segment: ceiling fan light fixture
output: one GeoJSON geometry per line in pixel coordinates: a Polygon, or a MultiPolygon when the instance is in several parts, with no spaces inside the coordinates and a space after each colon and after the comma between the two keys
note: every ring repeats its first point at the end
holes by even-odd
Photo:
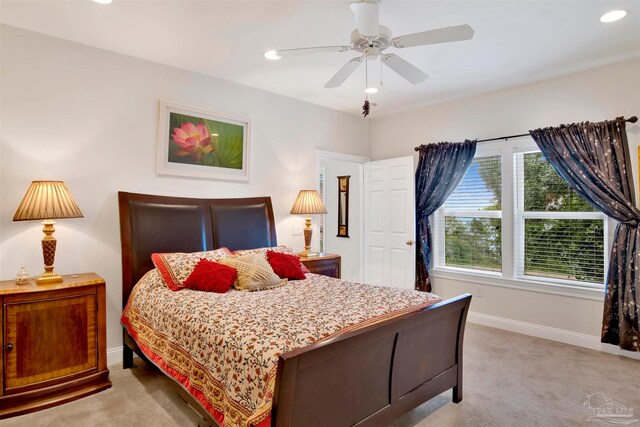
{"type": "Polygon", "coordinates": [[[363,91],[368,94],[373,94],[378,92],[378,88],[374,87],[368,87],[363,91]]]}
{"type": "Polygon", "coordinates": [[[266,59],[273,60],[277,60],[281,58],[281,57],[276,50],[270,50],[266,52],[265,51],[264,55],[266,59]]]}
{"type": "Polygon", "coordinates": [[[623,10],[613,10],[608,12],[601,16],[600,21],[604,23],[608,23],[617,21],[623,18],[627,15],[627,11],[623,10]]]}

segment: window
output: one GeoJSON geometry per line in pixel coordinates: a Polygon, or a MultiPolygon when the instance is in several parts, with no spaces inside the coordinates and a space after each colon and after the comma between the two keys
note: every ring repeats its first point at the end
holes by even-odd
{"type": "Polygon", "coordinates": [[[593,208],[568,186],[529,139],[518,144],[513,141],[494,143],[486,148],[480,145],[476,156],[461,183],[434,216],[434,268],[493,275],[508,279],[598,287],[603,286],[607,264],[608,221],[605,215],[593,208]]]}
{"type": "Polygon", "coordinates": [[[444,213],[445,244],[444,265],[449,266],[501,272],[502,243],[501,230],[501,161],[500,156],[475,158],[461,183],[449,197],[445,204],[444,213]]]}
{"type": "Polygon", "coordinates": [[[595,209],[570,188],[540,152],[516,153],[517,188],[516,255],[517,264],[516,273],[520,276],[533,276],[596,283],[603,283],[605,274],[604,243],[604,236],[606,220],[604,215],[595,209]]]}

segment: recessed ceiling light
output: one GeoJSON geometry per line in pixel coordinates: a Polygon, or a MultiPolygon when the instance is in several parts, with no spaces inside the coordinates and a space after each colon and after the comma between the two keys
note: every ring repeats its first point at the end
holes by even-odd
{"type": "Polygon", "coordinates": [[[378,88],[374,87],[370,87],[365,89],[365,93],[371,94],[376,93],[378,92],[378,88]]]}
{"type": "Polygon", "coordinates": [[[625,10],[613,10],[608,12],[601,16],[600,21],[604,23],[614,22],[619,20],[623,18],[628,14],[625,10]]]}
{"type": "Polygon", "coordinates": [[[108,4],[112,3],[113,0],[92,0],[95,2],[101,4],[108,4]]]}
{"type": "Polygon", "coordinates": [[[265,52],[264,57],[270,60],[276,60],[281,58],[282,57],[278,55],[277,51],[273,50],[268,50],[270,51],[265,52]]]}

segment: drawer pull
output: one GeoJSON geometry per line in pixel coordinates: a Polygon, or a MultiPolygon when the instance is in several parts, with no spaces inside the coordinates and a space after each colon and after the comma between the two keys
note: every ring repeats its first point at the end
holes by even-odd
{"type": "Polygon", "coordinates": [[[13,345],[12,343],[8,343],[6,346],[6,350],[9,351],[11,351],[13,349],[13,345]]]}

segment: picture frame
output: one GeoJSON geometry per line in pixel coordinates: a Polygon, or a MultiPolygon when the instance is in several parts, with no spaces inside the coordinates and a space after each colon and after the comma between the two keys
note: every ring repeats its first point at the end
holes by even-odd
{"type": "Polygon", "coordinates": [[[340,237],[349,238],[349,182],[350,176],[338,176],[338,232],[336,237],[340,237]]]}
{"type": "Polygon", "coordinates": [[[167,101],[159,101],[159,111],[157,152],[157,173],[161,175],[220,180],[249,182],[250,120],[230,115],[211,111],[201,108],[188,106],[167,101]]]}

